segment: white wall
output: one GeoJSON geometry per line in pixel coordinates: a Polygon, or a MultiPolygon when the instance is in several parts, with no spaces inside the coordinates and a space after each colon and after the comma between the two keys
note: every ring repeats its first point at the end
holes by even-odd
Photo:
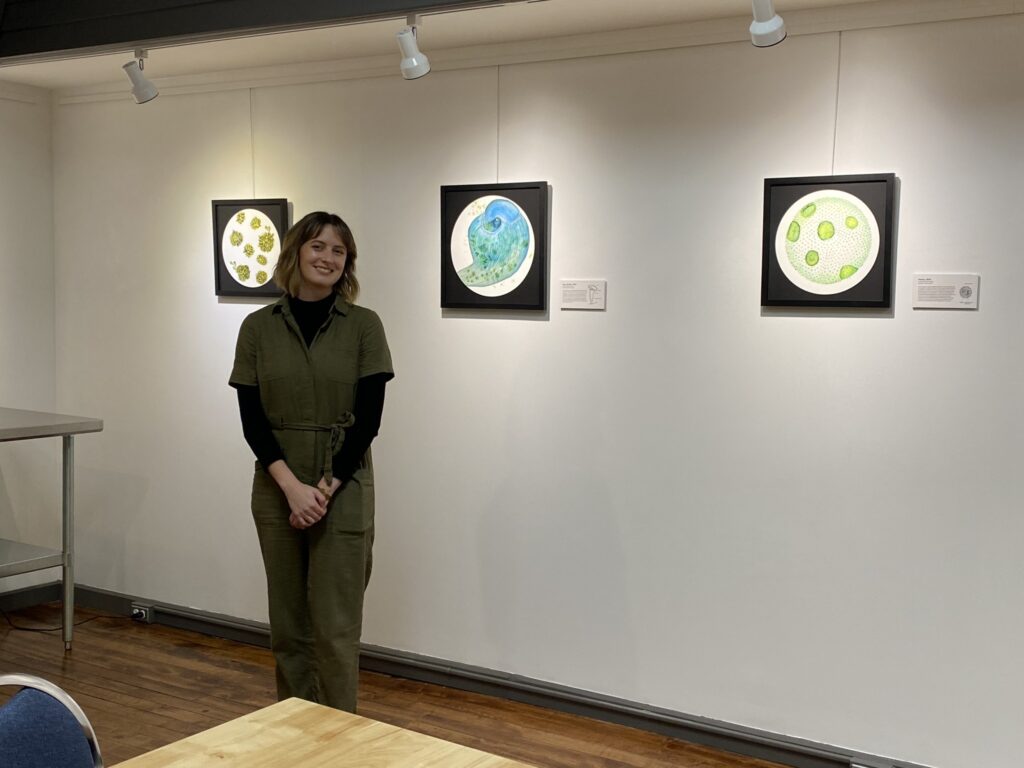
{"type": "MultiPolygon", "coordinates": [[[[0,82],[0,281],[0,408],[52,411],[55,405],[54,286],[51,150],[50,134],[51,114],[47,91],[0,82]]],[[[0,443],[0,537],[59,548],[61,532],[60,501],[60,440],[0,443]]],[[[56,570],[0,580],[0,592],[51,580],[56,570]]]]}
{"type": "Polygon", "coordinates": [[[735,44],[433,74],[415,84],[389,78],[162,97],[143,108],[124,102],[66,104],[55,111],[57,398],[59,409],[104,417],[107,431],[79,442],[79,568],[84,584],[264,620],[263,578],[247,507],[250,465],[227,380],[237,324],[258,305],[214,298],[209,204],[214,198],[288,196],[298,216],[318,206],[342,212],[358,236],[364,298],[385,320],[397,368],[378,445],[378,542],[364,640],[860,750],[943,766],[1015,766],[1024,666],[1016,647],[1024,625],[1019,599],[1022,480],[1015,466],[1024,419],[1019,392],[1024,379],[1013,290],[1023,277],[1016,229],[1024,92],[1024,16],[793,38],[768,51],[735,44]],[[835,172],[896,171],[903,191],[894,313],[762,313],[759,306],[762,179],[768,176],[828,174],[832,169],[837,67],[841,53],[835,172]],[[599,277],[609,280],[608,312],[535,315],[444,313],[438,308],[438,185],[538,179],[552,183],[552,278],[599,277]],[[909,309],[913,271],[981,271],[981,311],[923,314],[909,309]]]}

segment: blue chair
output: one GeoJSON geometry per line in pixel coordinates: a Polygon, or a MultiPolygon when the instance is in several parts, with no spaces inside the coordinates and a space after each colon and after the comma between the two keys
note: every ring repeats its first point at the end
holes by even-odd
{"type": "Polygon", "coordinates": [[[103,764],[95,733],[85,714],[74,700],[58,686],[38,677],[22,674],[0,675],[0,686],[9,685],[23,687],[0,710],[0,765],[4,768],[102,768],[103,764]]]}

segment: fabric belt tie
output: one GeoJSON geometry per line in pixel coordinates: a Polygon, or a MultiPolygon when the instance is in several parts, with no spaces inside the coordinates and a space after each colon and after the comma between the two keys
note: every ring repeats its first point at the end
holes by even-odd
{"type": "Polygon", "coordinates": [[[306,422],[285,422],[280,419],[277,428],[297,431],[324,432],[330,433],[328,449],[325,453],[322,475],[329,486],[333,481],[333,457],[343,444],[345,436],[345,430],[352,427],[356,421],[353,413],[345,411],[336,422],[330,425],[323,425],[306,422]]]}

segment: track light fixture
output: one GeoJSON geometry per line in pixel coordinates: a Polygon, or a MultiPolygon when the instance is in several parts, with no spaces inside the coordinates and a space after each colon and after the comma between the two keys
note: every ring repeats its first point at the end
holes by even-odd
{"type": "Polygon", "coordinates": [[[143,49],[136,49],[134,53],[135,59],[123,65],[125,71],[132,84],[131,92],[137,104],[142,104],[152,100],[158,96],[159,92],[155,85],[143,75],[144,61],[148,56],[148,51],[143,49]]]}
{"type": "Polygon", "coordinates": [[[750,26],[751,42],[758,47],[769,47],[779,43],[786,38],[786,30],[782,18],[774,11],[773,0],[752,0],[753,15],[754,19],[750,26]]]}
{"type": "Polygon", "coordinates": [[[400,67],[403,77],[408,80],[418,79],[430,72],[430,64],[428,58],[419,49],[417,41],[417,32],[419,17],[415,14],[410,14],[407,18],[407,26],[397,33],[397,38],[402,57],[400,67]]]}

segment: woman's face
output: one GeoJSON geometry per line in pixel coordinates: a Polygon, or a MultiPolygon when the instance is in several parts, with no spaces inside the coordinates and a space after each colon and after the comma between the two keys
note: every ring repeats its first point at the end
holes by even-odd
{"type": "Polygon", "coordinates": [[[321,300],[330,294],[334,286],[342,276],[347,257],[347,249],[334,227],[326,225],[317,235],[300,246],[298,257],[301,282],[298,298],[305,300],[321,300]]]}

